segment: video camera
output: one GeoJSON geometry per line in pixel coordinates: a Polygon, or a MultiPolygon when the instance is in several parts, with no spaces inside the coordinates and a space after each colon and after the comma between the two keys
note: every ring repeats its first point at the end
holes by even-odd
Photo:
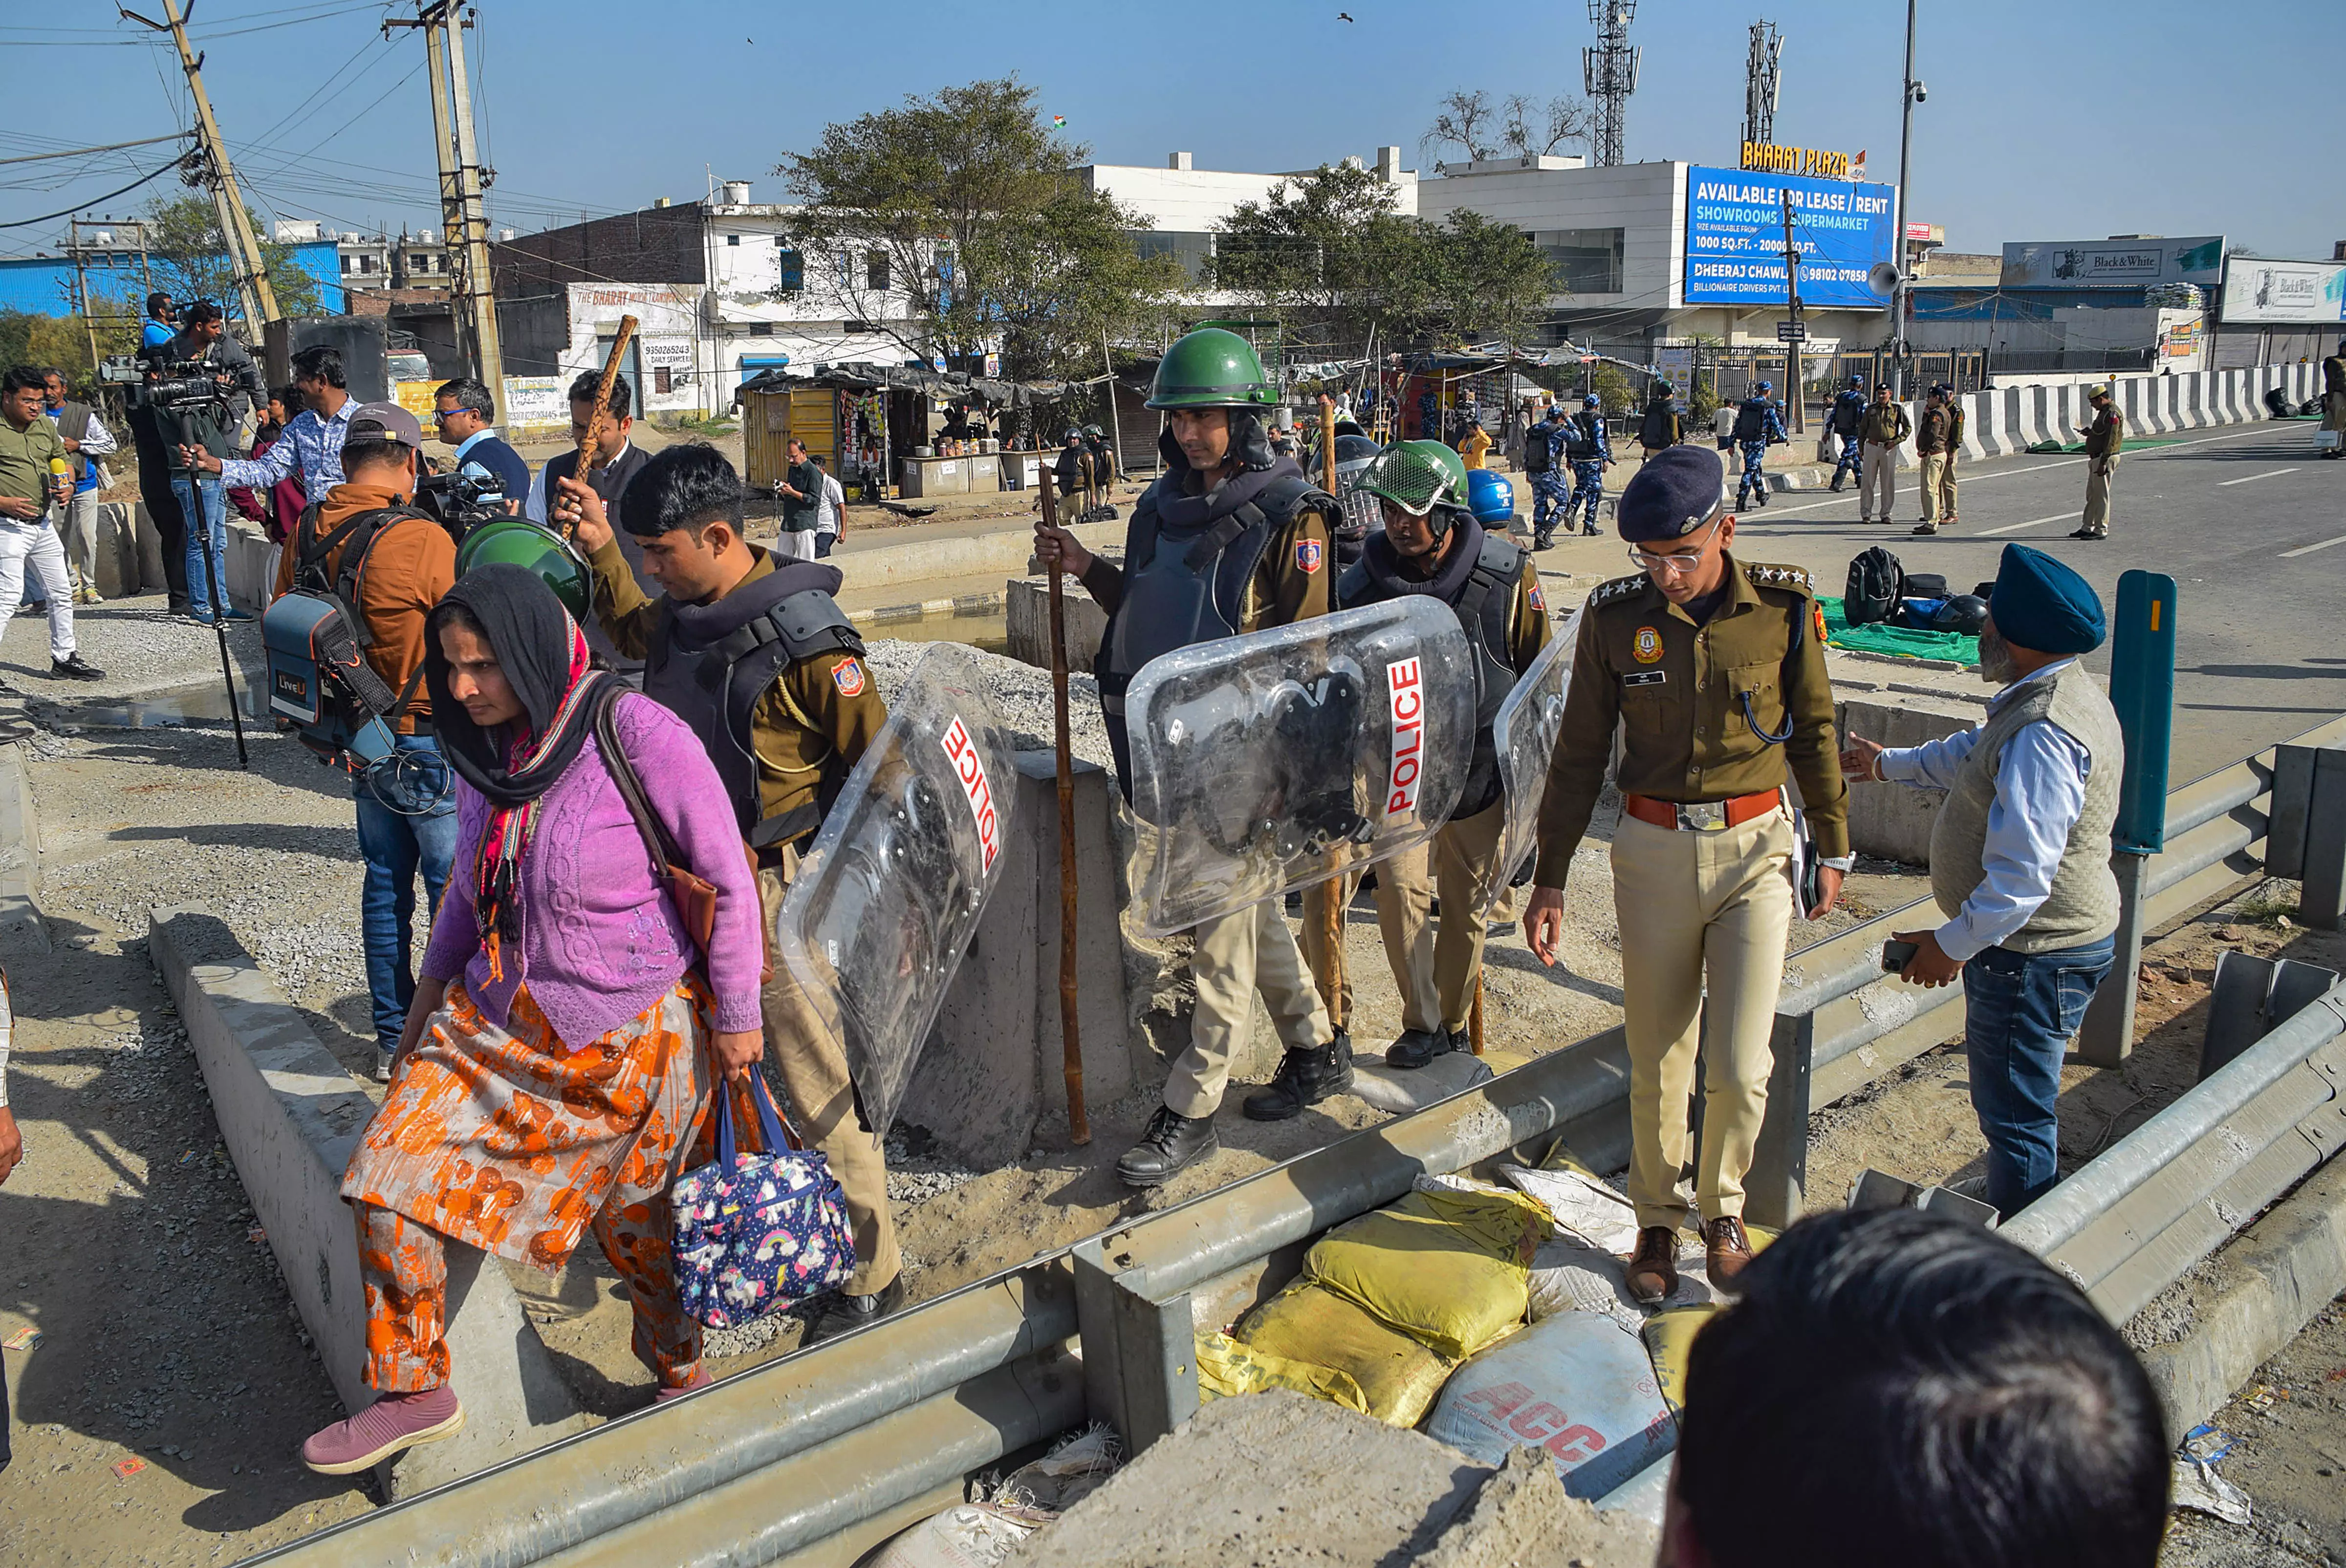
{"type": "Polygon", "coordinates": [[[215,404],[224,408],[230,403],[230,389],[219,384],[219,368],[204,360],[150,361],[129,355],[113,355],[103,360],[99,372],[100,382],[126,386],[130,406],[173,412],[188,411],[215,404]]]}
{"type": "Polygon", "coordinates": [[[459,471],[451,473],[419,475],[416,484],[415,505],[432,514],[459,543],[475,525],[505,516],[501,484],[494,475],[459,471]]]}

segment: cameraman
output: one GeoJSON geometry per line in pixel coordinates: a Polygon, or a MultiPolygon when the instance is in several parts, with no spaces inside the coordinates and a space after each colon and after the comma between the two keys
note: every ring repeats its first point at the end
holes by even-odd
{"type": "Polygon", "coordinates": [[[187,617],[200,625],[212,626],[215,616],[230,620],[250,619],[250,614],[230,607],[224,575],[226,500],[219,472],[240,419],[238,407],[267,397],[264,384],[249,351],[226,333],[225,319],[219,306],[200,300],[189,307],[181,332],[165,352],[170,362],[160,366],[149,360],[146,386],[165,439],[178,448],[182,463],[172,473],[171,484],[186,524],[187,617]]]}
{"type": "Polygon", "coordinates": [[[39,574],[46,590],[54,677],[92,680],[104,678],[104,672],[83,660],[76,650],[72,601],[61,542],[47,520],[49,508],[66,498],[66,482],[51,463],[63,464],[67,453],[46,410],[46,379],[37,368],[17,365],[0,376],[0,604],[13,608],[19,601],[27,562],[39,574]]]}
{"type": "MultiPolygon", "coordinates": [[[[127,417],[133,437],[142,502],[158,535],[167,587],[167,609],[175,615],[188,608],[188,588],[185,572],[186,527],[170,483],[175,465],[172,449],[164,440],[153,408],[142,398],[130,398],[127,417]]],[[[147,297],[148,318],[143,323],[138,358],[150,369],[167,361],[178,331],[178,314],[170,296],[158,290],[147,297]]]]}
{"type": "Polygon", "coordinates": [[[459,475],[485,476],[496,484],[489,498],[501,504],[505,515],[519,515],[532,482],[527,465],[517,452],[495,433],[494,401],[485,384],[474,378],[458,378],[437,388],[435,421],[441,439],[454,449],[454,471],[459,475]]]}

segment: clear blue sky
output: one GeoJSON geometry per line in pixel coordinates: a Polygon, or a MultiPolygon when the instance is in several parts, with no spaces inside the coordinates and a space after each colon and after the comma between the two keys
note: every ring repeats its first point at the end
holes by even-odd
{"type": "MultiPolygon", "coordinates": [[[[944,85],[1016,70],[1101,161],[1157,164],[1176,148],[1213,168],[1294,168],[1398,141],[1407,164],[1431,166],[1418,141],[1445,90],[1576,94],[1589,27],[1582,5],[1450,6],[1372,0],[1135,5],[1101,4],[776,5],[729,0],[481,0],[474,72],[499,224],[523,229],[702,193],[705,164],[779,200],[778,155],[811,146],[825,125],[944,85]]],[[[2035,0],[1924,0],[1917,66],[1931,93],[1917,112],[1912,216],[1944,225],[1950,249],[1992,250],[2009,239],[2218,232],[2271,256],[2327,257],[2346,229],[2337,156],[2346,17],[2342,0],[2251,0],[2227,9],[2168,0],[2082,5],[2035,0]]],[[[385,0],[198,0],[194,30],[212,98],[251,197],[265,211],[345,227],[437,225],[428,97],[418,34],[380,35],[385,0]]],[[[1734,164],[1748,25],[1762,11],[1787,35],[1778,141],[1871,153],[1873,178],[1895,178],[1903,6],[1895,0],[1642,0],[1631,38],[1644,47],[1643,79],[1628,110],[1628,156],[1734,164]]],[[[0,129],[0,157],[161,134],[189,122],[176,63],[103,0],[15,1],[0,30],[20,90],[36,86],[45,107],[0,129]]],[[[95,198],[161,164],[169,148],[142,148],[81,159],[0,166],[0,223],[95,198]]],[[[25,254],[51,241],[59,224],[0,230],[0,254],[25,254]]],[[[103,205],[121,217],[145,191],[103,205]]]]}

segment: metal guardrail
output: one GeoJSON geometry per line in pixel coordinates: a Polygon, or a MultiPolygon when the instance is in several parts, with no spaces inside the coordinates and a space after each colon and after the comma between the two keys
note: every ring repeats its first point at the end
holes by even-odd
{"type": "Polygon", "coordinates": [[[2303,1009],[2006,1223],[2002,1234],[2044,1257],[2076,1280],[2112,1321],[2126,1321],[2346,1143],[2346,985],[2338,985],[2303,1009]]]}
{"type": "MultiPolygon", "coordinates": [[[[1418,1174],[1458,1170],[1562,1135],[1600,1167],[1627,1159],[1627,1054],[1617,1027],[1548,1054],[1454,1097],[958,1290],[859,1331],[309,1537],[252,1561],[313,1568],[393,1563],[406,1568],[521,1568],[527,1564],[838,1563],[948,1501],[958,1479],[1091,1419],[1109,1420],[1138,1449],[1195,1411],[1194,1323],[1223,1320],[1282,1280],[1277,1272],[1312,1236],[1402,1195],[1418,1174]]],[[[1800,1212],[1809,1115],[1949,1037],[1959,988],[1923,992],[1881,974],[1878,949],[1892,930],[1934,920],[1925,900],[1802,950],[1788,961],[1769,1115],[1747,1193],[1754,1220],[1780,1224],[1800,1212]]],[[[2147,869],[2146,927],[2160,925],[2257,872],[2274,752],[2269,750],[2169,793],[2167,850],[2147,869]]],[[[2159,1186],[2153,1238],[2108,1266],[2137,1212],[2076,1233],[2090,1239],[2050,1254],[2114,1301],[2198,1244],[2190,1207],[2244,1220],[2285,1160],[2240,1160],[2188,1201],[2159,1186]]],[[[2251,1103],[2266,1129],[2310,1099],[2320,1065],[2277,1074],[2293,1100],[2251,1103]]],[[[2279,1030],[2214,1077],[2229,1093],[2290,1048],[2279,1030]]],[[[2344,718],[2298,738],[2317,748],[2346,741],[2344,718]]],[[[2157,1118],[2099,1160],[2133,1149],[2157,1118]]],[[[2255,1147],[2268,1154],[2288,1143],[2277,1133],[2255,1147]]]]}

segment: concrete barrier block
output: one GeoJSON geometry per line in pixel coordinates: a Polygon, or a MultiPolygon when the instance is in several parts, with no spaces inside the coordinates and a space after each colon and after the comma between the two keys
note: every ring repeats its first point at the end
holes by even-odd
{"type": "MultiPolygon", "coordinates": [[[[1051,662],[1047,579],[1014,577],[1006,584],[1006,651],[1009,657],[1036,667],[1049,669],[1051,662]]],[[[1063,610],[1066,636],[1069,669],[1084,673],[1093,668],[1107,629],[1107,614],[1080,587],[1069,582],[1063,589],[1063,610]]]]}
{"type": "MultiPolygon", "coordinates": [[[[829,562],[842,571],[845,589],[861,590],[899,583],[932,583],[948,578],[994,575],[1005,578],[1025,573],[1032,552],[1033,535],[1021,527],[1007,531],[933,539],[871,548],[835,550],[829,562]]],[[[1119,519],[1078,525],[1069,531],[1087,548],[1096,552],[1122,547],[1127,524],[1119,519]]]]}
{"type": "Polygon", "coordinates": [[[170,580],[162,568],[162,530],[155,526],[155,514],[146,509],[146,502],[138,502],[131,525],[131,545],[138,563],[138,593],[163,593],[170,580]]]}
{"type": "Polygon", "coordinates": [[[23,743],[0,744],[0,957],[47,953],[50,946],[38,902],[41,877],[39,830],[23,743]]]}
{"type": "MultiPolygon", "coordinates": [[[[1902,784],[1861,782],[1851,785],[1848,824],[1854,852],[1914,865],[1927,865],[1931,831],[1944,794],[1902,784]]],[[[1888,747],[1902,748],[1924,744],[1972,728],[1980,720],[1979,710],[1952,698],[1891,690],[1878,698],[1852,697],[1835,705],[1838,733],[1857,735],[1888,747]]]]}
{"type": "MultiPolygon", "coordinates": [[[[1066,1108],[1058,980],[1060,892],[1055,758],[1047,751],[1028,751],[1017,756],[1018,832],[1006,843],[1001,879],[980,932],[961,962],[899,1115],[929,1131],[958,1156],[986,1166],[1015,1162],[1055,1129],[1066,1108]]],[[[1134,1042],[1127,990],[1121,862],[1113,820],[1114,789],[1107,773],[1093,763],[1077,762],[1076,770],[1078,1023],[1087,1104],[1103,1105],[1130,1093],[1156,1055],[1134,1042]]]]}
{"type": "Polygon", "coordinates": [[[256,616],[266,610],[273,596],[280,549],[257,527],[231,523],[226,532],[225,576],[231,604],[256,616]]]}
{"type": "MultiPolygon", "coordinates": [[[[157,908],[149,916],[150,955],[188,1030],[225,1144],[262,1226],[290,1294],[344,1408],[354,1412],[373,1400],[362,1380],[366,1323],[353,1221],[339,1193],[349,1155],[375,1107],[356,1079],[329,1053],[273,979],[260,971],[222,923],[202,909],[157,908]]],[[[544,1446],[590,1424],[554,1368],[500,1265],[472,1247],[449,1243],[446,1328],[454,1387],[468,1418],[461,1434],[410,1451],[388,1468],[385,1484],[393,1498],[412,1495],[544,1446]]]]}

